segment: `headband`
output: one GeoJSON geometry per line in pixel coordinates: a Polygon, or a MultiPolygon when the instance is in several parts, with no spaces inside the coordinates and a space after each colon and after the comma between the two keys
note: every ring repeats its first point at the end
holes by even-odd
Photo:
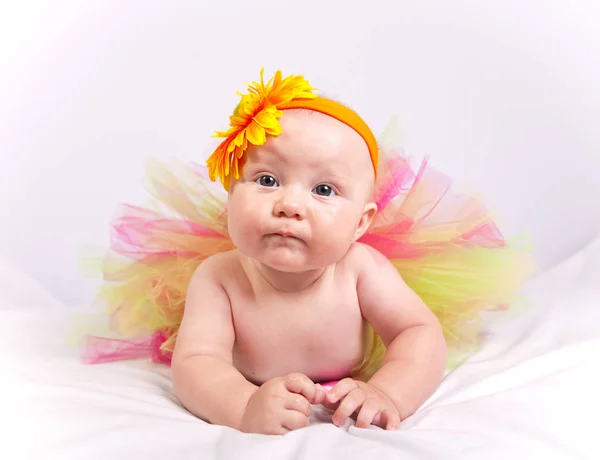
{"type": "Polygon", "coordinates": [[[353,111],[344,105],[332,100],[317,96],[308,82],[301,76],[289,76],[283,79],[280,70],[265,85],[263,78],[264,68],[260,73],[260,82],[255,82],[248,86],[248,94],[240,94],[241,100],[230,119],[230,128],[223,132],[216,131],[215,137],[225,138],[208,159],[207,164],[210,179],[215,182],[218,177],[227,191],[232,175],[239,180],[240,162],[249,144],[258,145],[265,144],[267,135],[277,136],[281,134],[282,130],[278,120],[286,109],[308,109],[328,115],[346,124],[357,132],[367,144],[375,173],[377,173],[378,159],[378,148],[376,139],[367,124],[353,111]]]}

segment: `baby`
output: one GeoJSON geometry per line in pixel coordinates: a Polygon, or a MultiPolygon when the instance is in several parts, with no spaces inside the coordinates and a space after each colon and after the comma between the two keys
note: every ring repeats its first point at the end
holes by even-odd
{"type": "MultiPolygon", "coordinates": [[[[372,148],[353,126],[325,113],[304,108],[288,108],[275,113],[280,124],[276,129],[256,112],[251,119],[267,133],[263,137],[248,127],[245,139],[237,138],[235,144],[244,153],[234,157],[226,184],[228,191],[228,231],[236,249],[214,255],[201,263],[191,279],[172,360],[173,382],[176,395],[189,411],[207,421],[248,432],[278,435],[307,426],[312,405],[323,405],[333,411],[332,422],[339,426],[352,416],[358,428],[374,425],[390,430],[398,428],[401,421],[415,412],[440,384],[446,364],[446,345],[440,324],[434,314],[406,284],[389,260],[371,247],[357,242],[369,227],[378,209],[372,196],[377,169],[372,148]],[[351,378],[352,372],[364,359],[370,325],[387,347],[382,366],[366,381],[351,378]],[[322,383],[338,381],[327,391],[322,383]]],[[[245,115],[238,113],[231,118],[233,125],[245,115]]]]}

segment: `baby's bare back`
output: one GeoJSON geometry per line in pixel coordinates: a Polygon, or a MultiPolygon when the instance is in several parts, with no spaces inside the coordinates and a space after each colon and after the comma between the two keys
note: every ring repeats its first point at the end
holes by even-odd
{"type": "Polygon", "coordinates": [[[362,316],[357,296],[355,271],[348,260],[341,260],[335,267],[331,267],[314,283],[300,292],[280,292],[246,270],[238,252],[233,250],[223,258],[222,263],[229,264],[228,277],[221,282],[230,300],[235,337],[233,352],[233,365],[250,381],[260,384],[274,377],[286,375],[293,372],[303,373],[315,382],[339,379],[349,376],[350,372],[362,359],[366,324],[362,316]]]}

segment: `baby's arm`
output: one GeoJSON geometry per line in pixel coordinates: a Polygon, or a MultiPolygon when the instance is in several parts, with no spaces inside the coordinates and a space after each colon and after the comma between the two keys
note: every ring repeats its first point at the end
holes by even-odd
{"type": "Polygon", "coordinates": [[[446,361],[446,345],[439,322],[435,316],[413,290],[407,286],[392,263],[378,252],[367,246],[361,246],[361,252],[364,251],[363,262],[360,266],[357,287],[362,314],[380,336],[387,348],[382,366],[368,382],[380,390],[392,400],[398,409],[401,420],[412,415],[428,398],[436,389],[442,380],[446,361]]]}
{"type": "Polygon", "coordinates": [[[187,293],[185,310],[178,335],[172,362],[173,380],[175,394],[184,406],[191,412],[198,417],[215,424],[238,428],[246,407],[251,397],[258,388],[246,380],[232,364],[232,353],[235,337],[229,298],[218,280],[219,271],[223,269],[212,259],[208,259],[200,265],[192,278],[187,293]]]}
{"type": "Polygon", "coordinates": [[[172,365],[174,391],[181,403],[196,416],[214,424],[228,426],[241,431],[271,434],[279,434],[307,426],[311,409],[311,403],[319,403],[325,396],[309,378],[301,374],[293,374],[272,378],[259,387],[251,383],[233,366],[232,351],[235,340],[235,335],[229,298],[218,279],[231,275],[230,267],[220,264],[210,257],[201,265],[193,276],[188,289],[184,314],[177,339],[172,365]]]}

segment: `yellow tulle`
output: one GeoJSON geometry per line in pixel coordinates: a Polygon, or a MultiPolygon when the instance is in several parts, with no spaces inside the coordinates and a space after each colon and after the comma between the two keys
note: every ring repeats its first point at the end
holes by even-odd
{"type": "MultiPolygon", "coordinates": [[[[423,164],[417,171],[411,168],[407,159],[388,145],[389,137],[383,137],[375,196],[382,209],[361,241],[374,247],[388,257],[406,282],[423,300],[440,321],[450,350],[449,363],[455,363],[464,350],[474,350],[480,343],[482,328],[481,314],[486,311],[507,309],[518,297],[522,284],[533,271],[533,264],[529,249],[517,241],[505,241],[482,202],[474,197],[452,193],[450,179],[423,164]]],[[[226,194],[219,185],[211,182],[206,171],[198,165],[152,161],[148,164],[147,187],[152,199],[142,206],[123,206],[113,222],[110,249],[101,259],[93,262],[105,280],[97,297],[106,307],[115,336],[127,347],[127,341],[155,337],[148,347],[155,347],[160,359],[167,363],[174,348],[185,305],[185,298],[190,278],[200,263],[208,257],[234,248],[227,231],[226,194]]],[[[364,360],[355,370],[354,377],[367,379],[379,368],[386,349],[375,332],[370,330],[364,360]]],[[[123,350],[108,348],[107,343],[100,341],[90,362],[101,362],[100,354],[119,360],[123,350]]]]}

